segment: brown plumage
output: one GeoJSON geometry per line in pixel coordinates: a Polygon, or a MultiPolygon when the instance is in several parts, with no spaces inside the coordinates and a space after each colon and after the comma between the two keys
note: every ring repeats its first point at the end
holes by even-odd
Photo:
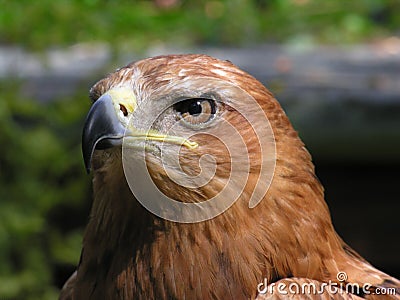
{"type": "MultiPolygon", "coordinates": [[[[396,287],[399,294],[400,282],[374,268],[342,241],[333,228],[321,185],[315,175],[311,158],[276,99],[261,83],[229,62],[219,60],[203,55],[173,55],[146,59],[121,68],[96,84],[90,92],[93,102],[111,90],[122,85],[130,87],[140,107],[141,100],[146,99],[156,105],[160,99],[187,96],[186,91],[170,90],[177,83],[185,82],[189,85],[200,78],[223,80],[241,88],[257,101],[271,124],[276,144],[276,165],[271,185],[261,202],[253,209],[248,208],[249,198],[260,173],[260,145],[254,132],[239,112],[221,104],[216,118],[223,118],[235,126],[245,140],[250,159],[250,168],[245,189],[233,206],[223,213],[207,221],[192,223],[172,222],[156,216],[144,208],[135,198],[128,185],[123,169],[121,147],[97,147],[92,156],[90,150],[86,156],[93,172],[94,199],[89,222],[84,237],[81,258],[77,271],[66,284],[61,295],[61,299],[190,299],[282,299],[288,297],[275,292],[258,295],[257,285],[265,279],[270,283],[296,283],[313,282],[318,286],[329,281],[340,283],[336,277],[339,272],[345,272],[348,278],[344,283],[371,284],[371,290],[382,287],[396,287]]],[[[197,189],[186,188],[178,185],[169,178],[156,153],[146,153],[148,169],[156,185],[168,196],[185,202],[200,202],[210,198],[220,191],[225,182],[231,166],[227,149],[215,139],[199,134],[191,137],[199,146],[192,151],[181,146],[179,154],[184,171],[192,175],[199,171],[198,158],[207,152],[215,157],[217,166],[216,175],[208,184],[197,189]]],[[[359,299],[363,297],[371,299],[375,296],[361,293],[354,295],[326,291],[321,295],[294,295],[311,299],[359,299]]],[[[147,115],[137,115],[137,127],[147,115]]],[[[121,109],[124,114],[126,107],[121,104],[121,109]]],[[[375,299],[384,299],[383,295],[375,299]]]]}

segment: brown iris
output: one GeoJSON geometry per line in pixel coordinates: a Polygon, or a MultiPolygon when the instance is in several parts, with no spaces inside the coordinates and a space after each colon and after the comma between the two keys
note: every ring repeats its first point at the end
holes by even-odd
{"type": "Polygon", "coordinates": [[[174,105],[174,109],[178,112],[183,119],[190,124],[195,125],[205,123],[211,120],[214,116],[216,112],[216,104],[214,100],[199,98],[195,98],[191,99],[185,100],[179,102],[174,105]]]}

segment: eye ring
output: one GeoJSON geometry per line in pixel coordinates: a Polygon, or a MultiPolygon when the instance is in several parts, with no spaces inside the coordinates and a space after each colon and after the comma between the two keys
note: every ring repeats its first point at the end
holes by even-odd
{"type": "Polygon", "coordinates": [[[178,114],[179,118],[190,125],[195,125],[193,126],[205,124],[211,121],[216,115],[217,109],[216,101],[211,99],[201,98],[192,98],[190,99],[186,99],[174,104],[173,108],[178,114]]]}

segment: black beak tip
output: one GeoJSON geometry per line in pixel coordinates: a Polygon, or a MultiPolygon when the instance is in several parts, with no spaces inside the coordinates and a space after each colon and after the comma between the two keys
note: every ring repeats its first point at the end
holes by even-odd
{"type": "Polygon", "coordinates": [[[91,170],[91,161],[95,146],[93,143],[91,138],[87,136],[89,132],[86,130],[87,126],[86,122],[85,124],[83,133],[82,138],[82,152],[84,164],[87,174],[90,174],[91,170]]]}
{"type": "Polygon", "coordinates": [[[98,99],[91,107],[86,118],[82,135],[82,151],[84,163],[87,173],[90,174],[91,170],[91,163],[94,151],[96,148],[100,149],[104,149],[120,145],[120,141],[125,132],[125,128],[121,123],[118,118],[110,95],[105,94],[98,99]]]}
{"type": "Polygon", "coordinates": [[[91,166],[89,161],[89,163],[85,161],[84,163],[85,165],[85,169],[87,174],[89,175],[91,171],[91,166]]]}

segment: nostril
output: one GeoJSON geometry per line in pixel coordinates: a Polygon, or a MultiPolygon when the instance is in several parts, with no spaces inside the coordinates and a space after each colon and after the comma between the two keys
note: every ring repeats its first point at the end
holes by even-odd
{"type": "Polygon", "coordinates": [[[126,107],[122,104],[120,104],[120,109],[125,117],[126,116],[128,115],[128,111],[126,107]]]}

